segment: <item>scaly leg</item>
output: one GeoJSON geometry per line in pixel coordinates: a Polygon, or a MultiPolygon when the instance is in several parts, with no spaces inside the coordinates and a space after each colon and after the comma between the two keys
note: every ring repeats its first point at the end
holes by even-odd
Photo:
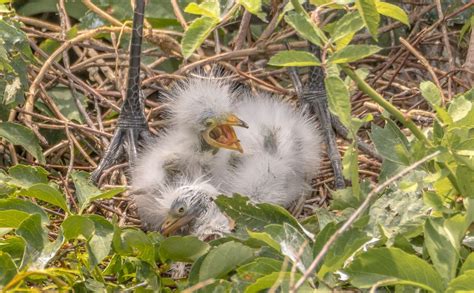
{"type": "Polygon", "coordinates": [[[130,49],[130,54],[128,78],[128,85],[126,98],[122,106],[116,130],[109,146],[95,171],[93,172],[91,177],[94,182],[97,182],[104,170],[113,164],[122,156],[125,149],[131,164],[137,159],[137,144],[140,139],[145,139],[149,136],[149,132],[144,111],[144,98],[141,92],[140,74],[141,52],[141,48],[143,33],[144,14],[145,0],[136,0],[133,21],[133,28],[130,49]]]}
{"type": "MultiPolygon", "coordinates": [[[[312,67],[310,73],[308,83],[304,89],[303,86],[296,72],[296,68],[290,68],[290,75],[292,79],[299,98],[302,103],[307,105],[319,119],[327,147],[328,155],[332,166],[335,179],[335,188],[340,189],[345,188],[345,183],[342,171],[342,164],[341,157],[337,149],[336,139],[331,120],[331,115],[329,111],[327,97],[324,82],[324,70],[320,67],[312,67]]],[[[319,49],[311,44],[310,49],[313,54],[319,55],[319,49]]]]}

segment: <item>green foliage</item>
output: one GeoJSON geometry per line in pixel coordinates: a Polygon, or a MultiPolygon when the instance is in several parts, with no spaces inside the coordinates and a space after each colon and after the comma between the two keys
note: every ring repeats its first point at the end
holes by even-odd
{"type": "MultiPolygon", "coordinates": [[[[474,291],[474,251],[472,225],[474,218],[474,95],[472,90],[457,96],[446,104],[436,84],[428,81],[420,84],[420,93],[437,113],[434,123],[418,136],[408,137],[398,126],[408,123],[386,103],[380,103],[387,112],[384,126],[373,125],[370,135],[379,154],[383,157],[380,184],[417,161],[436,151],[441,154],[389,186],[372,200],[367,211],[324,252],[323,247],[366,198],[371,189],[370,183],[359,180],[358,151],[353,143],[349,145],[343,158],[344,176],[352,182],[351,187],[333,192],[330,209],[319,209],[310,218],[297,220],[284,208],[268,204],[253,204],[240,195],[218,197],[214,202],[235,223],[234,232],[208,243],[193,236],[174,236],[166,238],[156,232],[146,233],[135,227],[122,227],[116,219],[88,213],[94,201],[107,200],[123,192],[124,188],[100,190],[90,182],[88,172],[71,172],[74,206],[63,191],[64,186],[42,167],[18,165],[0,173],[0,288],[6,290],[26,290],[33,287],[46,290],[109,291],[164,291],[181,290],[197,284],[209,284],[199,290],[203,292],[259,292],[267,290],[286,292],[301,278],[321,251],[326,253],[319,264],[299,288],[302,293],[313,289],[356,290],[383,287],[388,291],[411,291],[415,288],[435,292],[474,291]],[[186,279],[174,282],[169,276],[177,262],[185,262],[191,269],[186,279]]],[[[356,85],[371,98],[375,91],[361,82],[363,78],[360,69],[350,76],[347,65],[380,52],[377,33],[383,15],[409,26],[408,16],[399,6],[377,0],[311,0],[311,4],[324,5],[336,11],[333,22],[323,27],[303,9],[302,1],[292,0],[278,17],[279,25],[295,30],[298,36],[323,49],[321,60],[307,52],[290,50],[276,53],[267,64],[274,66],[324,66],[327,74],[325,81],[330,109],[348,129],[351,137],[372,117],[357,119],[351,116],[350,96],[356,85]],[[352,44],[353,38],[366,28],[374,39],[364,43],[352,44]],[[340,76],[341,70],[348,74],[344,81],[340,76]]],[[[266,21],[262,6],[269,1],[249,0],[236,1],[233,6],[224,8],[218,0],[196,2],[182,1],[185,17],[190,23],[180,41],[183,58],[189,58],[217,30],[220,35],[235,16],[246,10],[266,21]]],[[[0,81],[0,106],[7,110],[23,102],[28,85],[27,65],[35,62],[25,35],[16,22],[5,17],[0,22],[0,68],[5,78],[0,81]]],[[[20,146],[42,163],[44,159],[38,140],[29,128],[10,122],[0,122],[0,136],[14,145],[20,146]]],[[[154,28],[166,27],[182,31],[169,2],[149,1],[146,18],[154,28]]],[[[78,1],[66,1],[66,10],[79,24],[69,32],[69,37],[77,34],[78,30],[109,24],[78,1]]],[[[79,123],[84,122],[70,91],[62,86],[48,90],[62,115],[79,123]]],[[[93,2],[119,20],[131,19],[130,0],[102,0],[93,2]]],[[[35,0],[16,5],[20,14],[29,16],[41,13],[56,12],[56,1],[35,0]]],[[[60,42],[45,40],[40,46],[47,51],[55,50],[60,42]]],[[[38,102],[34,105],[46,115],[51,115],[43,103],[38,102]]],[[[461,39],[472,24],[468,20],[461,33],[461,39]]],[[[254,33],[265,26],[252,24],[254,33]]],[[[86,106],[85,97],[79,93],[79,102],[86,106]]],[[[120,48],[128,46],[126,39],[120,48]]]]}

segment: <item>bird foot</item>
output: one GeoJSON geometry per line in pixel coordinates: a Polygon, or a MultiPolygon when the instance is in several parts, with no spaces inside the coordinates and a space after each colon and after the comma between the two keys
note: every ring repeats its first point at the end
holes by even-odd
{"type": "Polygon", "coordinates": [[[147,128],[141,127],[128,127],[118,126],[111,141],[100,162],[95,171],[92,172],[91,179],[93,182],[98,183],[105,170],[115,163],[124,154],[122,153],[127,152],[129,164],[133,164],[136,160],[138,155],[138,145],[140,145],[140,141],[145,141],[149,140],[151,136],[147,128]]]}

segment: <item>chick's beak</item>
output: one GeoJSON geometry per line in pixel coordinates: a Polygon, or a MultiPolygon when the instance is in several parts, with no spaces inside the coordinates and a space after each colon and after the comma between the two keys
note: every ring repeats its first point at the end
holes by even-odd
{"type": "Polygon", "coordinates": [[[191,216],[175,217],[168,215],[161,227],[160,232],[162,235],[167,236],[171,235],[173,233],[190,222],[192,218],[191,216]]]}
{"type": "Polygon", "coordinates": [[[217,126],[216,126],[207,130],[204,135],[204,139],[211,145],[217,148],[224,148],[238,151],[243,154],[243,150],[240,144],[240,142],[233,128],[233,126],[248,128],[248,124],[233,114],[229,114],[217,120],[217,126]]]}

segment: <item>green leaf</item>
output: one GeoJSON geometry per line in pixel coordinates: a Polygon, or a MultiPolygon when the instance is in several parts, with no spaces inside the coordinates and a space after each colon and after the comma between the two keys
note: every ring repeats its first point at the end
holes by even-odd
{"type": "Polygon", "coordinates": [[[20,195],[36,198],[54,205],[59,207],[65,211],[69,213],[69,209],[66,202],[64,195],[59,191],[51,186],[43,183],[39,183],[32,186],[25,190],[20,191],[20,195]]]}
{"type": "MultiPolygon", "coordinates": [[[[265,289],[269,289],[278,284],[277,288],[281,288],[281,290],[275,290],[278,292],[290,292],[290,287],[291,281],[295,282],[297,280],[302,276],[296,273],[286,272],[274,272],[258,279],[252,284],[246,288],[245,293],[249,293],[266,292],[265,289]]],[[[299,289],[298,292],[312,292],[313,290],[306,281],[299,289]]]]}
{"type": "Polygon", "coordinates": [[[49,223],[49,219],[47,215],[42,208],[35,204],[30,201],[20,199],[16,198],[11,198],[9,199],[0,199],[0,211],[9,210],[16,210],[24,212],[30,214],[39,214],[41,218],[41,222],[44,224],[49,223]]]}
{"type": "Polygon", "coordinates": [[[283,265],[282,261],[271,258],[265,257],[259,257],[250,263],[237,267],[237,273],[240,277],[246,281],[253,282],[257,279],[271,273],[275,272],[279,272],[283,269],[282,266],[283,265]]]}
{"type": "Polygon", "coordinates": [[[349,90],[343,81],[337,76],[332,75],[325,78],[325,85],[328,97],[329,108],[333,114],[335,114],[346,128],[351,129],[351,107],[349,90]]]}
{"type": "Polygon", "coordinates": [[[83,239],[88,240],[92,236],[95,231],[94,223],[86,217],[78,215],[72,215],[65,219],[61,225],[63,232],[63,234],[66,240],[77,239],[83,239]]]}
{"type": "Polygon", "coordinates": [[[140,230],[128,228],[122,230],[116,229],[113,238],[113,245],[114,251],[123,256],[134,256],[152,265],[155,265],[154,257],[155,255],[155,249],[153,244],[144,232],[140,230]]]}
{"type": "Polygon", "coordinates": [[[318,46],[319,47],[323,47],[322,39],[324,42],[326,38],[323,32],[317,27],[308,19],[304,16],[297,13],[290,13],[285,17],[285,21],[296,30],[297,33],[303,38],[318,46]]]}
{"type": "Polygon", "coordinates": [[[268,63],[269,65],[278,66],[286,66],[284,67],[293,66],[320,66],[321,64],[319,60],[312,54],[308,52],[300,51],[290,50],[288,51],[282,51],[271,57],[268,63]]]}
{"type": "Polygon", "coordinates": [[[433,82],[429,81],[425,81],[421,83],[420,84],[420,88],[422,96],[428,101],[433,108],[440,105],[442,99],[441,98],[441,94],[436,86],[433,82]]]}
{"type": "Polygon", "coordinates": [[[470,292],[474,291],[474,270],[470,270],[465,272],[450,282],[448,287],[446,291],[445,290],[446,293],[465,292],[470,292]]]}
{"type": "Polygon", "coordinates": [[[247,230],[247,232],[251,238],[252,238],[256,239],[265,243],[269,246],[277,251],[280,251],[280,244],[271,237],[271,235],[265,232],[252,232],[251,230],[247,230]]]}
{"type": "Polygon", "coordinates": [[[442,282],[442,278],[434,269],[434,268],[425,261],[413,255],[407,253],[397,248],[375,248],[357,257],[345,271],[350,275],[351,282],[354,286],[362,288],[369,288],[375,285],[407,285],[419,287],[434,292],[443,292],[445,288],[442,282]]]}
{"type": "Polygon", "coordinates": [[[33,166],[18,164],[8,169],[8,172],[11,178],[10,184],[23,188],[28,188],[35,184],[40,183],[48,183],[48,179],[47,175],[50,174],[45,169],[39,166],[33,166]]]}
{"type": "Polygon", "coordinates": [[[364,27],[364,23],[359,13],[357,12],[347,13],[336,22],[334,30],[332,34],[331,34],[333,41],[337,41],[347,36],[348,35],[352,35],[364,27]]]}
{"type": "Polygon", "coordinates": [[[113,240],[114,230],[114,226],[108,221],[104,218],[100,216],[96,215],[89,215],[88,218],[93,222],[95,231],[87,242],[86,247],[88,251],[89,257],[89,263],[91,267],[93,267],[100,263],[105,257],[107,257],[111,249],[111,245],[113,240]]]}
{"type": "Polygon", "coordinates": [[[377,12],[388,17],[395,19],[408,26],[410,25],[409,18],[405,11],[399,7],[395,5],[386,2],[382,2],[378,0],[376,0],[376,6],[377,12]]]}
{"type": "Polygon", "coordinates": [[[467,100],[464,96],[462,96],[455,98],[450,104],[448,110],[448,112],[454,122],[460,121],[468,115],[472,108],[472,102],[467,100]]]}
{"type": "Polygon", "coordinates": [[[342,234],[330,248],[325,257],[323,264],[318,272],[318,276],[323,279],[327,273],[334,272],[342,268],[345,261],[371,239],[366,233],[358,229],[352,229],[342,234]]]}
{"type": "Polygon", "coordinates": [[[297,220],[285,209],[283,207],[266,203],[261,203],[255,205],[249,202],[248,198],[235,194],[233,197],[219,196],[215,201],[221,211],[230,217],[239,225],[245,226],[248,229],[257,230],[261,230],[270,223],[275,224],[279,224],[288,223],[296,227],[301,227],[297,220]]]}
{"type": "Polygon", "coordinates": [[[403,149],[408,153],[408,142],[406,138],[397,126],[393,123],[387,123],[384,129],[373,124],[372,126],[371,137],[377,151],[383,158],[390,161],[400,165],[407,165],[407,162],[399,154],[395,148],[403,149]]]}
{"type": "Polygon", "coordinates": [[[246,10],[253,14],[257,16],[262,20],[265,21],[266,14],[261,10],[262,6],[262,0],[238,0],[238,3],[245,7],[246,10]]]}
{"type": "Polygon", "coordinates": [[[199,4],[193,2],[188,4],[185,9],[184,11],[187,13],[198,15],[205,16],[218,19],[220,18],[220,5],[218,1],[213,0],[209,1],[209,0],[203,2],[199,4]]]}
{"type": "Polygon", "coordinates": [[[200,240],[194,236],[173,236],[164,240],[160,243],[159,252],[160,255],[163,260],[168,260],[184,262],[194,262],[201,256],[208,252],[210,245],[200,240]]]}
{"type": "Polygon", "coordinates": [[[448,283],[456,274],[456,269],[459,261],[458,250],[453,246],[448,238],[449,236],[444,228],[442,219],[428,218],[425,224],[425,245],[435,268],[440,274],[445,282],[448,283]]]}
{"type": "Polygon", "coordinates": [[[380,16],[377,10],[376,4],[375,0],[355,0],[356,7],[360,14],[365,24],[373,38],[377,40],[379,21],[380,23],[380,16]]]}
{"type": "Polygon", "coordinates": [[[190,57],[195,50],[202,44],[219,22],[217,19],[203,16],[193,21],[187,29],[181,41],[181,48],[184,59],[190,57]]]}
{"type": "Polygon", "coordinates": [[[255,253],[253,249],[238,242],[230,241],[213,248],[204,258],[200,267],[199,274],[199,280],[202,281],[212,278],[222,278],[224,277],[238,266],[248,262],[255,257],[255,253]]]}
{"type": "Polygon", "coordinates": [[[17,273],[17,268],[15,264],[11,258],[10,255],[2,251],[0,251],[0,288],[4,286],[10,282],[16,275],[17,273]]]}
{"type": "MultiPolygon", "coordinates": [[[[65,117],[72,121],[76,121],[80,123],[84,123],[84,120],[75,101],[72,91],[67,87],[62,86],[58,86],[48,90],[48,93],[56,103],[59,110],[65,117]]],[[[87,101],[86,97],[82,94],[76,91],[76,97],[81,105],[85,108],[87,107],[87,101]]]]}
{"type": "Polygon", "coordinates": [[[90,179],[90,175],[86,172],[80,171],[74,171],[71,175],[72,180],[75,186],[76,192],[76,196],[78,200],[80,209],[79,213],[82,213],[85,208],[92,202],[96,200],[103,199],[109,199],[122,192],[126,189],[121,187],[117,188],[113,188],[109,190],[103,191],[99,190],[95,185],[93,185],[90,179]]]}
{"type": "Polygon", "coordinates": [[[0,137],[4,138],[14,145],[19,145],[24,148],[37,159],[39,163],[45,163],[45,159],[43,155],[42,150],[39,144],[38,138],[34,135],[33,131],[20,124],[9,122],[0,122],[0,137]]]}
{"type": "Polygon", "coordinates": [[[474,270],[474,252],[471,252],[465,260],[461,267],[460,274],[462,274],[470,270],[474,270]]]}
{"type": "Polygon", "coordinates": [[[0,228],[15,228],[19,227],[22,222],[22,221],[30,216],[30,214],[23,211],[15,210],[0,210],[0,228]]]}
{"type": "Polygon", "coordinates": [[[349,45],[336,52],[329,58],[328,62],[334,64],[347,63],[356,61],[364,58],[376,53],[382,49],[378,46],[370,45],[349,45]]]}
{"type": "Polygon", "coordinates": [[[16,234],[24,239],[26,247],[21,267],[24,268],[33,265],[40,257],[47,243],[49,243],[47,234],[44,228],[41,223],[41,216],[38,214],[33,214],[22,222],[20,226],[16,230],[16,234]]]}

